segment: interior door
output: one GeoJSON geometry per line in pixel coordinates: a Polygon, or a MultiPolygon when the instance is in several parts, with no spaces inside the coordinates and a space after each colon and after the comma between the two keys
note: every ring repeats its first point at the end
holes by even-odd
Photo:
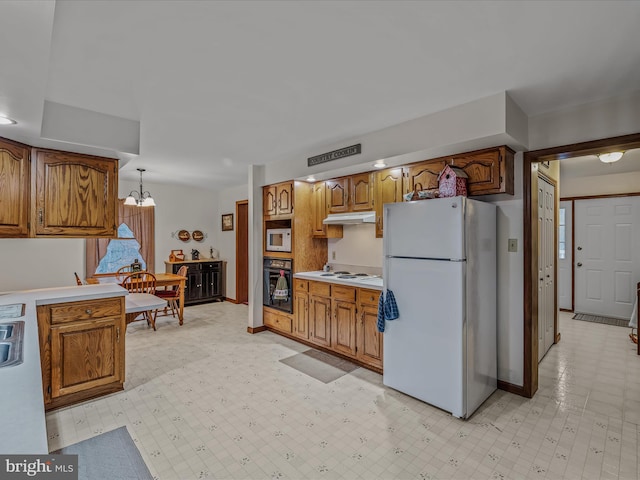
{"type": "Polygon", "coordinates": [[[635,286],[640,278],[640,250],[637,245],[640,234],[640,197],[620,197],[580,200],[574,201],[575,227],[575,246],[574,250],[575,264],[575,312],[629,319],[631,314],[635,297],[635,286]]]}
{"type": "Polygon", "coordinates": [[[543,178],[538,176],[538,266],[539,270],[538,313],[538,361],[542,359],[554,342],[554,328],[556,311],[555,300],[555,187],[543,178]]]}
{"type": "Polygon", "coordinates": [[[573,290],[572,286],[573,274],[573,267],[572,263],[573,255],[572,237],[573,219],[573,201],[560,201],[559,206],[558,233],[558,305],[560,309],[573,311],[573,290]]]}

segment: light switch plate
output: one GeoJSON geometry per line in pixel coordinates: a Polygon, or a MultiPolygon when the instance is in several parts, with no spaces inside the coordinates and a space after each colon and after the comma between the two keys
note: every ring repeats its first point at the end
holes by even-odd
{"type": "Polygon", "coordinates": [[[518,248],[518,243],[517,239],[509,239],[508,242],[508,252],[517,252],[518,248]]]}

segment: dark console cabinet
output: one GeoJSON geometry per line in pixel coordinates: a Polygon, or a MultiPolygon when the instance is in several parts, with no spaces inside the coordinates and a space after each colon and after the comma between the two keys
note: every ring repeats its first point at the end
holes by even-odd
{"type": "Polygon", "coordinates": [[[200,303],[224,300],[225,289],[223,271],[223,261],[203,260],[201,261],[175,262],[166,262],[166,273],[177,273],[180,267],[184,265],[188,266],[187,275],[187,281],[185,287],[185,306],[200,303]]]}

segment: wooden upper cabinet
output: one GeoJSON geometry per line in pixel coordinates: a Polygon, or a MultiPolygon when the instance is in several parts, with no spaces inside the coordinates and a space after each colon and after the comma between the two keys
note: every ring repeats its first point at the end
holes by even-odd
{"type": "Polygon", "coordinates": [[[373,207],[373,174],[369,173],[360,174],[349,176],[349,198],[348,203],[350,207],[349,211],[370,211],[373,207]]]}
{"type": "Polygon", "coordinates": [[[0,138],[0,237],[27,237],[29,232],[28,224],[29,218],[29,201],[30,179],[29,159],[30,147],[16,142],[0,138]]]}
{"type": "Polygon", "coordinates": [[[332,214],[356,211],[368,211],[373,209],[373,200],[372,189],[373,185],[371,173],[363,173],[331,180],[325,181],[327,192],[327,212],[332,214]]]}
{"type": "Polygon", "coordinates": [[[117,233],[117,197],[118,179],[117,160],[49,150],[34,149],[35,174],[32,202],[34,207],[32,221],[35,226],[35,236],[88,237],[115,237],[117,233]]]}
{"type": "Polygon", "coordinates": [[[282,216],[290,216],[293,212],[293,182],[285,182],[283,183],[264,187],[263,192],[263,213],[265,217],[276,218],[282,216]]]}
{"type": "Polygon", "coordinates": [[[327,215],[327,205],[326,196],[327,190],[324,182],[318,182],[313,185],[312,194],[312,236],[318,238],[342,238],[343,234],[343,229],[342,225],[325,225],[323,222],[327,215]]]}
{"type": "Polygon", "coordinates": [[[387,203],[393,203],[402,202],[403,188],[403,171],[401,167],[382,170],[375,173],[374,188],[375,195],[376,227],[376,237],[380,239],[383,235],[383,205],[387,203]]]}
{"type": "Polygon", "coordinates": [[[500,147],[476,151],[451,157],[451,164],[465,171],[469,177],[468,184],[468,193],[470,196],[503,193],[514,194],[514,151],[504,145],[500,147]]]}
{"type": "Polygon", "coordinates": [[[436,159],[409,165],[405,167],[407,182],[405,192],[419,191],[438,188],[438,176],[444,167],[446,162],[442,159],[436,159]]]}
{"type": "Polygon", "coordinates": [[[344,213],[349,211],[348,198],[348,188],[349,184],[348,177],[340,178],[326,181],[325,183],[327,191],[327,213],[335,214],[336,213],[344,213]]]}

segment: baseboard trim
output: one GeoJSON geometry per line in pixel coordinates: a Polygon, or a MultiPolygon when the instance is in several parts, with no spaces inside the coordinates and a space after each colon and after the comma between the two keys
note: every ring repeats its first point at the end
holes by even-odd
{"type": "Polygon", "coordinates": [[[259,333],[267,330],[267,327],[263,325],[262,326],[254,327],[247,327],[247,332],[251,334],[259,333]]]}
{"type": "Polygon", "coordinates": [[[502,380],[498,380],[497,385],[498,389],[506,391],[510,393],[525,397],[529,397],[525,393],[524,387],[513,384],[502,380]]]}
{"type": "Polygon", "coordinates": [[[236,299],[232,299],[227,297],[224,297],[224,300],[231,303],[237,304],[239,303],[236,299]]]}

